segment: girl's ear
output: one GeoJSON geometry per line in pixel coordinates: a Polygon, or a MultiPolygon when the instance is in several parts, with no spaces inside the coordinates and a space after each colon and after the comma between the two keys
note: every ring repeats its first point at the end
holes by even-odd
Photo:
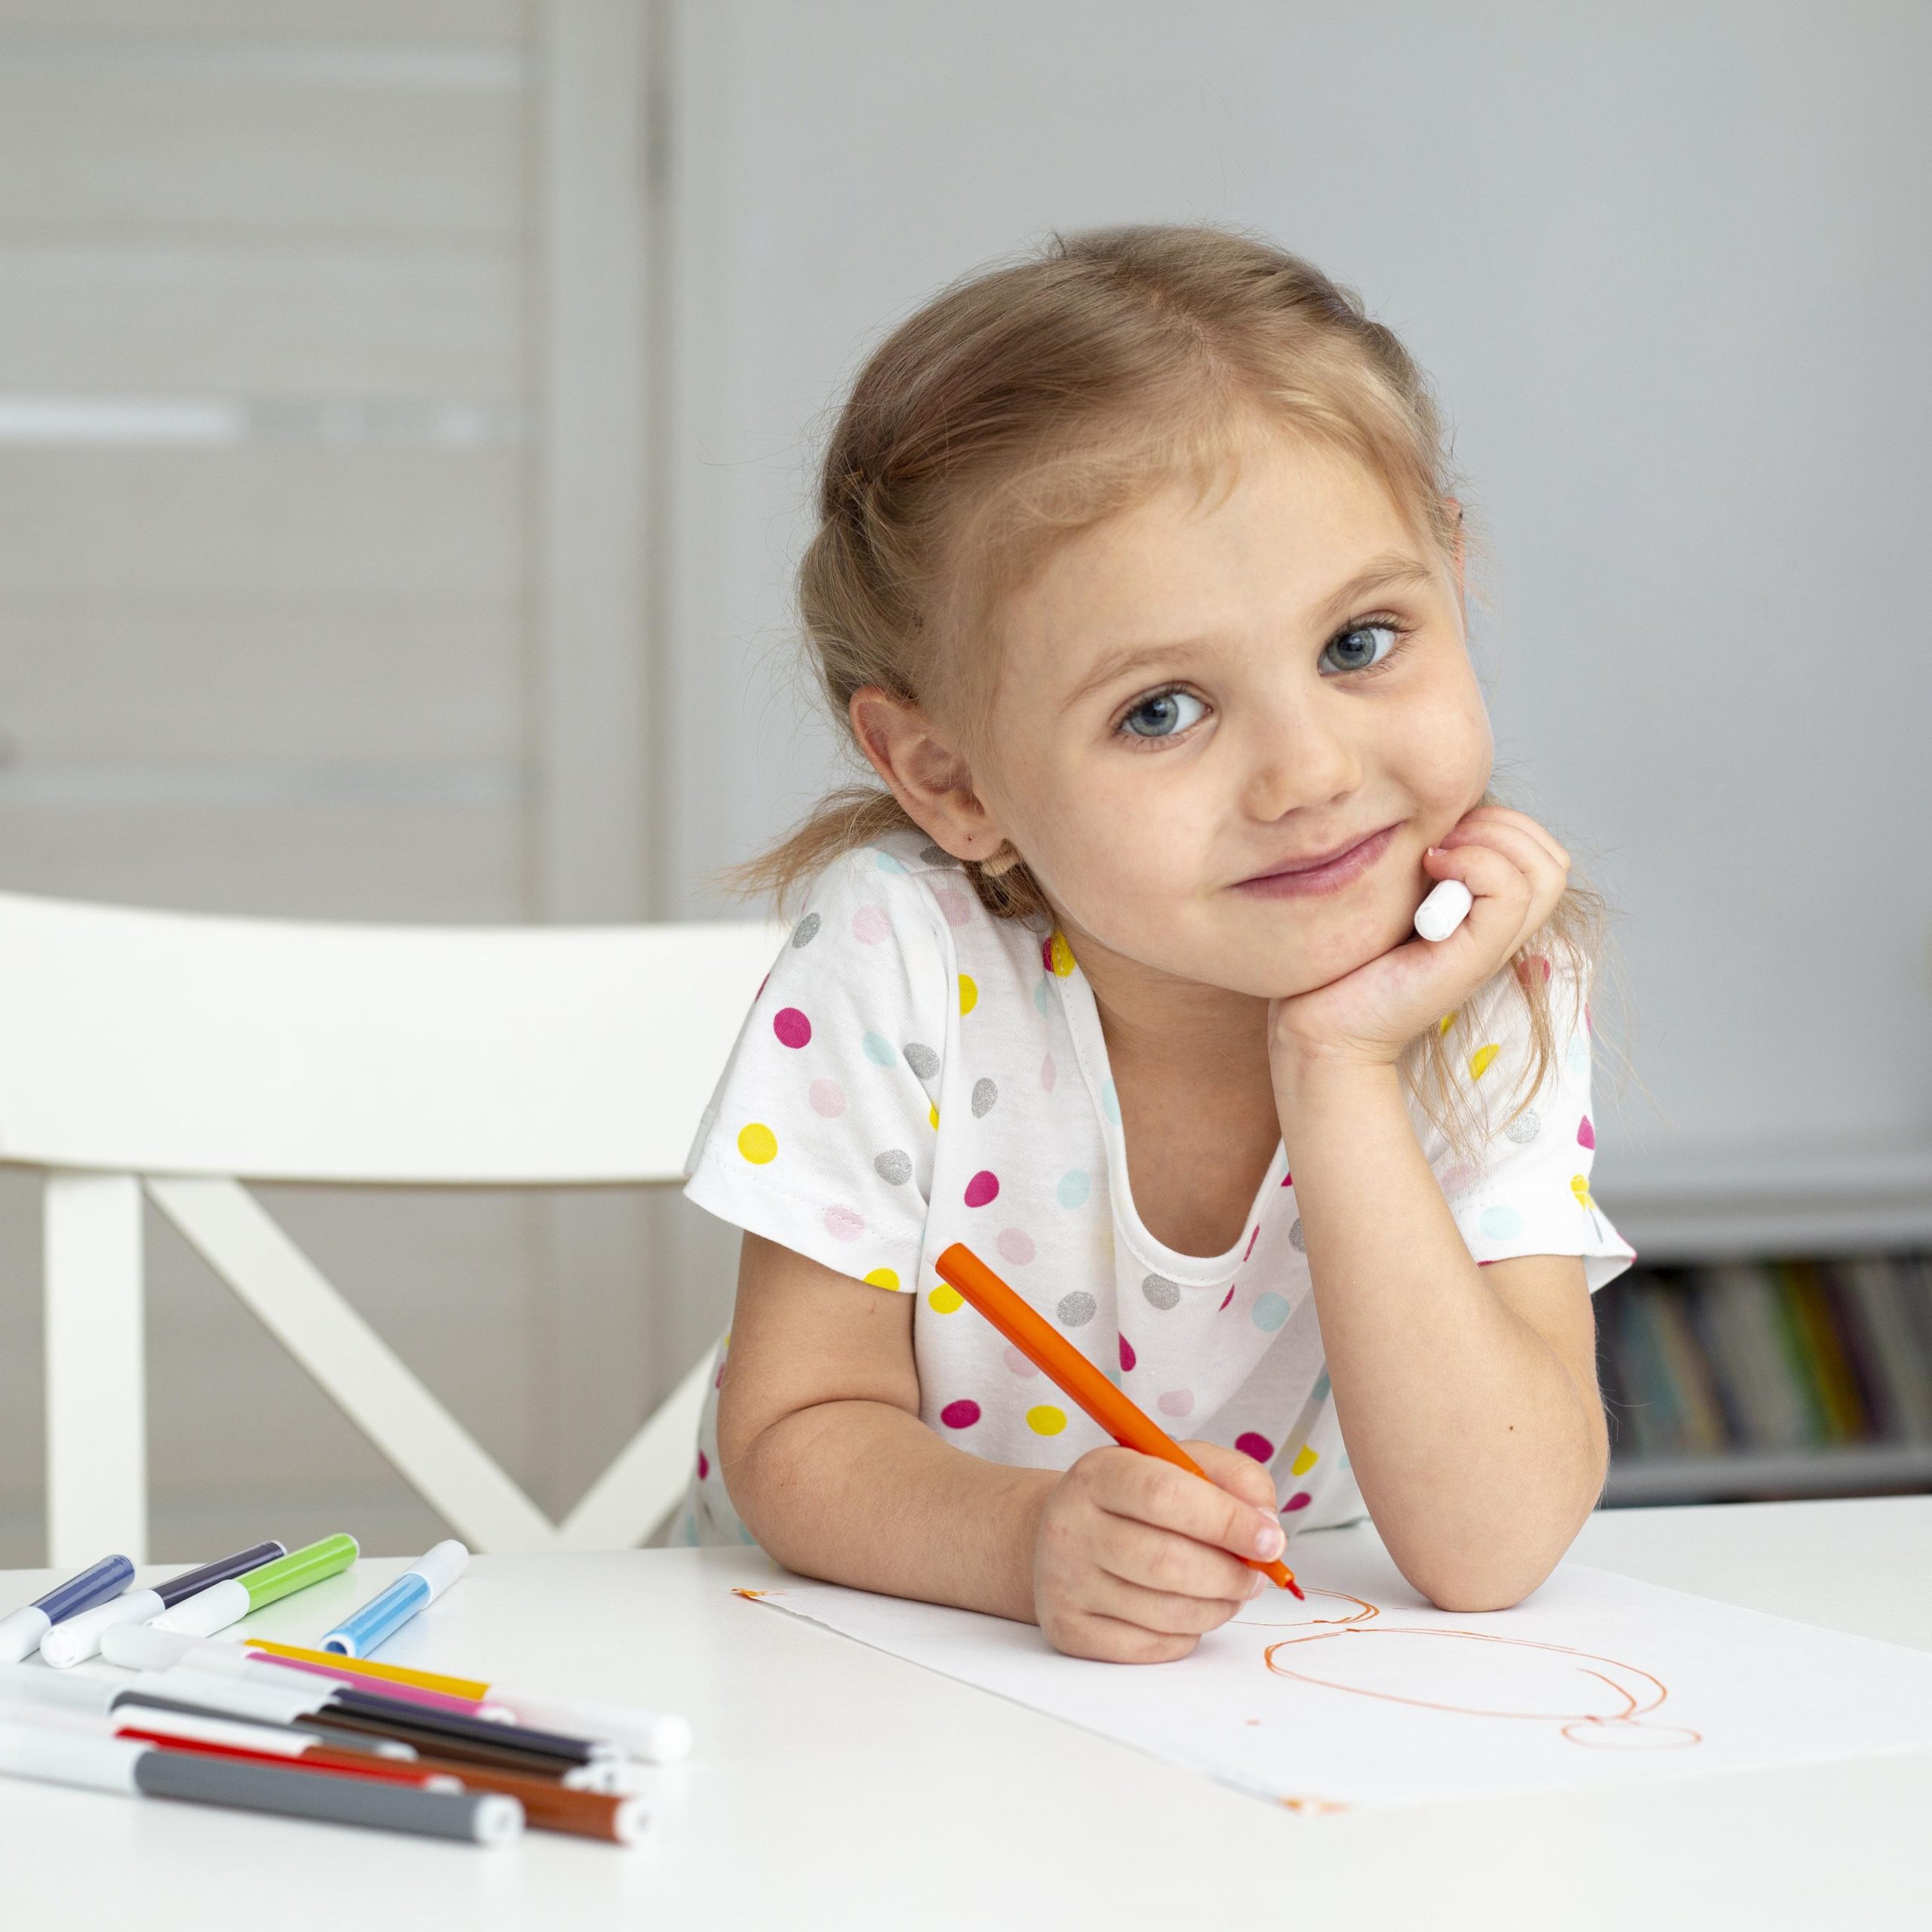
{"type": "Polygon", "coordinates": [[[918,706],[876,685],[866,685],[852,694],[848,713],[855,737],[869,761],[910,817],[945,851],[961,861],[989,859],[1001,845],[1004,837],[973,787],[970,766],[918,706]]]}

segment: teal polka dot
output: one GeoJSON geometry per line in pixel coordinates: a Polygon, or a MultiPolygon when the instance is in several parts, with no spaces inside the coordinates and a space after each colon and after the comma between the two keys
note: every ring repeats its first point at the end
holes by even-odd
{"type": "Polygon", "coordinates": [[[1588,1044],[1582,1038],[1574,1038],[1571,1043],[1567,1056],[1569,1068],[1572,1073],[1580,1077],[1588,1075],[1591,1066],[1591,1054],[1588,1044]]]}
{"type": "Polygon", "coordinates": [[[1086,1202],[1091,1195],[1091,1180],[1084,1171],[1076,1168],[1067,1171],[1060,1180],[1056,1189],[1060,1205],[1069,1210],[1077,1208],[1086,1202]]]}
{"type": "Polygon", "coordinates": [[[876,852],[877,868],[881,872],[903,874],[906,869],[901,862],[889,853],[880,850],[876,852]]]}
{"type": "Polygon", "coordinates": [[[1051,996],[1051,983],[1044,976],[1036,984],[1033,995],[1033,1001],[1037,1011],[1043,1016],[1046,1014],[1051,996]]]}
{"type": "Polygon", "coordinates": [[[1101,1097],[1103,1112],[1108,1121],[1116,1126],[1121,1124],[1121,1116],[1116,1089],[1113,1080],[1109,1079],[1104,1084],[1101,1097]]]}
{"type": "Polygon", "coordinates": [[[1279,1329],[1286,1321],[1290,1312],[1289,1304],[1283,1297],[1274,1292],[1266,1292],[1258,1297],[1250,1313],[1255,1326],[1264,1332],[1272,1332],[1279,1329]]]}
{"type": "Polygon", "coordinates": [[[1482,1232],[1494,1238],[1507,1240],[1521,1233],[1524,1224],[1521,1215],[1516,1211],[1506,1206],[1494,1206],[1483,1211],[1479,1223],[1482,1232]]]}
{"type": "Polygon", "coordinates": [[[1319,1376],[1312,1392],[1312,1399],[1318,1401],[1326,1399],[1330,1392],[1331,1385],[1329,1375],[1324,1369],[1319,1376]]]}
{"type": "Polygon", "coordinates": [[[869,1031],[864,1036],[863,1044],[866,1057],[880,1066],[891,1067],[896,1064],[897,1056],[891,1044],[876,1032],[869,1031]]]}

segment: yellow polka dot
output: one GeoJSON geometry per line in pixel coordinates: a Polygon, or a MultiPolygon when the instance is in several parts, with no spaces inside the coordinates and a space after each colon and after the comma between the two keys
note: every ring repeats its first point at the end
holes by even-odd
{"type": "Polygon", "coordinates": [[[1297,1477],[1305,1475],[1318,1461],[1318,1454],[1305,1444],[1296,1457],[1291,1466],[1291,1474],[1297,1477]]]}
{"type": "Polygon", "coordinates": [[[929,1120],[931,1126],[935,1130],[939,1127],[940,1113],[936,1104],[929,1104],[929,1120]]]}
{"type": "Polygon", "coordinates": [[[753,1122],[743,1128],[737,1138],[739,1152],[747,1161],[757,1164],[768,1164],[774,1158],[777,1149],[777,1137],[772,1130],[764,1124],[753,1122]]]}
{"type": "Polygon", "coordinates": [[[942,1284],[934,1287],[928,1294],[929,1304],[934,1312],[940,1315],[951,1314],[963,1306],[963,1297],[949,1284],[942,1284]]]}
{"type": "Polygon", "coordinates": [[[1484,1044],[1471,1057],[1469,1063],[1472,1079],[1479,1079],[1494,1061],[1500,1049],[1496,1043],[1484,1044]]]}
{"type": "Polygon", "coordinates": [[[886,1267],[881,1267],[869,1271],[863,1278],[868,1284],[882,1289],[897,1291],[900,1285],[900,1279],[895,1271],[886,1267]]]}
{"type": "Polygon", "coordinates": [[[1577,1174],[1572,1177],[1571,1187],[1580,1207],[1586,1209],[1592,1208],[1593,1204],[1589,1191],[1587,1176],[1577,1174]]]}
{"type": "Polygon", "coordinates": [[[1057,977],[1067,977],[1074,969],[1075,962],[1069,945],[1063,934],[1056,928],[1051,936],[1050,943],[1050,955],[1053,971],[1057,977]]]}
{"type": "Polygon", "coordinates": [[[1455,1016],[1453,1012],[1443,1017],[1438,1023],[1438,1035],[1445,1035],[1453,1025],[1455,1016]]]}
{"type": "Polygon", "coordinates": [[[1029,1410],[1026,1418],[1028,1426],[1036,1433],[1046,1437],[1057,1435],[1066,1427],[1067,1418],[1062,1409],[1050,1405],[1040,1405],[1029,1410]]]}
{"type": "Polygon", "coordinates": [[[960,1011],[962,1017],[971,1013],[977,1004],[978,992],[976,982],[971,976],[961,974],[958,981],[960,1011]]]}

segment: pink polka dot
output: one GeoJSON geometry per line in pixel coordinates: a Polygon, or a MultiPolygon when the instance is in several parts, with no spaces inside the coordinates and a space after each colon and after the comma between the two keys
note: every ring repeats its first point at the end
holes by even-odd
{"type": "Polygon", "coordinates": [[[1441,1177],[1441,1183],[1445,1194],[1452,1195],[1464,1192],[1474,1186],[1478,1177],[1475,1170],[1467,1163],[1457,1163],[1446,1170],[1441,1177]]]}
{"type": "Polygon", "coordinates": [[[1225,1311],[1231,1304],[1235,1292],[1235,1286],[1232,1282],[1217,1312],[1225,1311]]]}
{"type": "Polygon", "coordinates": [[[761,997],[770,978],[768,971],[761,980],[755,998],[761,997]]]}
{"type": "Polygon", "coordinates": [[[1281,1185],[1284,1187],[1288,1187],[1292,1186],[1292,1174],[1289,1173],[1284,1173],[1284,1180],[1281,1185]]]}
{"type": "Polygon", "coordinates": [[[982,1412],[979,1404],[970,1399],[961,1399],[947,1404],[940,1412],[940,1420],[949,1428],[962,1429],[973,1426],[980,1418],[982,1412]]]}
{"type": "Polygon", "coordinates": [[[863,944],[877,944],[888,938],[891,930],[890,918],[882,906],[870,903],[862,906],[854,914],[851,926],[854,936],[863,944]]]}
{"type": "Polygon", "coordinates": [[[724,1363],[721,1362],[714,1380],[714,1388],[721,1388],[725,1371],[724,1363]]]}
{"type": "Polygon", "coordinates": [[[1032,1238],[1021,1229],[1009,1228],[1001,1231],[997,1238],[997,1245],[1001,1255],[1010,1263],[1017,1266],[1025,1266],[1035,1260],[1036,1250],[1032,1238]]]}
{"type": "Polygon", "coordinates": [[[1157,1398],[1157,1406],[1163,1414],[1178,1417],[1190,1414],[1195,1404],[1195,1395],[1190,1389],[1177,1389],[1163,1392],[1157,1398]]]}
{"type": "Polygon", "coordinates": [[[1244,1263],[1251,1256],[1259,1232],[1258,1223],[1252,1232],[1242,1258],[1244,1263]]]}
{"type": "Polygon", "coordinates": [[[970,1208],[978,1208],[989,1204],[998,1196],[1000,1185],[997,1177],[989,1171],[980,1171],[971,1177],[964,1190],[964,1204],[970,1208]]]}
{"type": "Polygon", "coordinates": [[[1050,974],[1053,970],[1053,957],[1051,939],[1050,935],[1041,942],[1041,952],[1044,970],[1050,974]]]}
{"type": "Polygon", "coordinates": [[[1247,1432],[1238,1437],[1235,1444],[1236,1449],[1259,1463],[1265,1464],[1271,1460],[1274,1453],[1273,1444],[1265,1437],[1255,1432],[1247,1432]]]}
{"type": "Polygon", "coordinates": [[[827,1118],[837,1118],[846,1110],[847,1097],[838,1083],[829,1078],[820,1078],[812,1082],[808,1091],[810,1102],[815,1112],[827,1118]]]}
{"type": "Polygon", "coordinates": [[[1049,1053],[1044,1056],[1041,1065],[1039,1077],[1043,1090],[1050,1093],[1054,1091],[1057,1080],[1057,1068],[1052,1055],[1049,1053]]]}
{"type": "Polygon", "coordinates": [[[1310,1492],[1298,1491],[1282,1506],[1282,1513],[1285,1514],[1299,1511],[1308,1506],[1312,1500],[1310,1492]]]}
{"type": "Polygon", "coordinates": [[[781,1044],[792,1049],[803,1048],[811,1038],[812,1030],[808,1017],[801,1011],[794,1008],[787,1008],[780,1011],[774,1017],[773,1030],[781,1044]]]}
{"type": "Polygon", "coordinates": [[[1003,1359],[1008,1370],[1023,1379],[1037,1377],[1040,1372],[1037,1366],[1023,1352],[1016,1347],[1009,1346],[1004,1352],[1003,1359]]]}
{"type": "Polygon", "coordinates": [[[835,1238],[846,1241],[854,1241],[864,1233],[866,1224],[861,1216],[849,1206],[835,1204],[825,1210],[823,1223],[828,1232],[835,1238]]]}
{"type": "Polygon", "coordinates": [[[701,1447],[697,1452],[697,1468],[698,1478],[701,1481],[707,1479],[709,1471],[709,1464],[705,1452],[701,1447]]]}
{"type": "Polygon", "coordinates": [[[971,916],[971,907],[966,894],[957,887],[945,886],[937,889],[934,897],[949,924],[955,928],[966,925],[971,916]]]}
{"type": "Polygon", "coordinates": [[[1589,1117],[1586,1115],[1581,1119],[1577,1137],[1579,1143],[1586,1149],[1593,1149],[1596,1145],[1592,1126],[1589,1117]]]}
{"type": "Polygon", "coordinates": [[[1131,1371],[1135,1368],[1137,1358],[1134,1349],[1124,1334],[1118,1337],[1118,1351],[1121,1367],[1123,1371],[1131,1371]]]}

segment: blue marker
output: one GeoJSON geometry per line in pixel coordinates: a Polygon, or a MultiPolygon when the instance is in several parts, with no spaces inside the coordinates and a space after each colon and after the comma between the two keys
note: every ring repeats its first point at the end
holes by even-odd
{"type": "Polygon", "coordinates": [[[368,1601],[321,1638],[321,1647],[326,1651],[353,1658],[368,1657],[389,1635],[435,1599],[463,1573],[470,1554],[461,1542],[448,1539],[436,1546],[376,1596],[368,1601]]]}
{"type": "Polygon", "coordinates": [[[35,1601],[0,1619],[0,1660],[18,1663],[30,1655],[52,1626],[119,1594],[132,1580],[135,1566],[125,1554],[106,1557],[35,1601]]]}

